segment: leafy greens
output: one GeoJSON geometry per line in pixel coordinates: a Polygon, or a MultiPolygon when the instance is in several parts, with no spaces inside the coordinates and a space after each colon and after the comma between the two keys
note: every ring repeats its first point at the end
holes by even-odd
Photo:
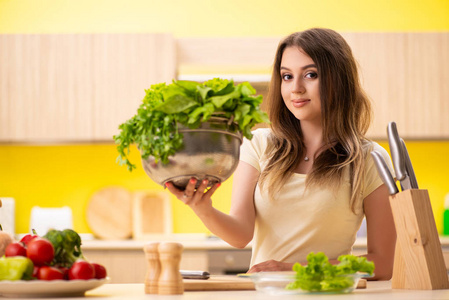
{"type": "Polygon", "coordinates": [[[312,252],[307,255],[308,264],[305,267],[298,263],[293,266],[293,270],[296,272],[296,281],[289,284],[286,288],[289,289],[299,289],[310,291],[339,291],[351,287],[354,283],[353,278],[345,275],[362,272],[372,275],[374,270],[374,263],[369,261],[364,257],[359,257],[352,255],[343,255],[338,257],[340,263],[336,265],[329,263],[327,256],[321,252],[316,253],[312,252]]]}
{"type": "Polygon", "coordinates": [[[208,121],[212,115],[219,115],[238,124],[239,131],[248,139],[252,139],[251,128],[256,124],[269,121],[266,113],[260,110],[260,105],[262,101],[262,95],[254,96],[256,91],[247,81],[236,85],[232,80],[215,78],[200,84],[192,81],[175,81],[168,85],[164,83],[156,84],[145,90],[146,94],[135,116],[119,126],[120,134],[113,137],[116,143],[119,154],[117,161],[120,165],[126,164],[129,171],[137,167],[129,161],[130,145],[136,143],[143,159],[153,156],[156,162],[168,163],[168,157],[174,154],[183,147],[183,136],[178,130],[178,125],[181,124],[192,129],[198,128],[202,122],[208,121]]]}

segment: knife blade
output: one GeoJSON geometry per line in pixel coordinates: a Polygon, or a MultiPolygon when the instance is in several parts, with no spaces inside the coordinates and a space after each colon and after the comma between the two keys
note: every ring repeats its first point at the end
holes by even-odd
{"type": "Polygon", "coordinates": [[[383,157],[380,152],[376,151],[372,151],[371,154],[373,158],[380,177],[384,183],[387,187],[390,195],[393,195],[399,192],[391,173],[389,170],[387,165],[383,157]]]}
{"type": "Polygon", "coordinates": [[[408,173],[411,188],[415,189],[419,189],[417,181],[413,167],[407,148],[403,139],[401,137],[401,143],[403,150],[405,164],[407,175],[408,173]]]}

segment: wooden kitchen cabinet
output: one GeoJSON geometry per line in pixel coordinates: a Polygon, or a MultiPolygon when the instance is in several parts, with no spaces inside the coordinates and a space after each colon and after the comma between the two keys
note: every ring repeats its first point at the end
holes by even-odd
{"type": "MultiPolygon", "coordinates": [[[[82,248],[83,253],[89,261],[103,264],[106,268],[112,283],[136,283],[143,282],[147,269],[147,264],[143,250],[144,241],[135,241],[131,240],[119,241],[86,240],[88,241],[83,241],[82,248]]],[[[208,271],[212,274],[232,274],[245,272],[250,263],[251,253],[251,249],[250,244],[247,248],[241,249],[233,248],[221,240],[209,240],[182,241],[184,248],[180,265],[180,269],[187,270],[197,270],[208,271]]],[[[355,243],[353,249],[353,255],[362,255],[367,253],[366,244],[366,238],[358,238],[355,243]]],[[[449,270],[449,238],[445,237],[440,237],[441,244],[447,270],[449,270]]]]}
{"type": "Polygon", "coordinates": [[[174,38],[167,34],[4,34],[0,38],[0,142],[27,142],[112,141],[112,136],[118,133],[118,125],[124,122],[135,114],[148,88],[153,84],[161,82],[171,82],[176,73],[176,55],[174,38]]]}
{"type": "MultiPolygon", "coordinates": [[[[106,267],[108,275],[111,279],[111,283],[143,283],[147,269],[147,264],[144,252],[136,249],[118,250],[83,250],[83,253],[89,261],[100,263],[106,267]]],[[[180,269],[189,270],[208,270],[208,260],[207,251],[201,250],[188,250],[183,252],[180,265],[180,269]]]]}
{"type": "MultiPolygon", "coordinates": [[[[449,60],[449,32],[340,32],[352,48],[360,70],[361,83],[372,100],[374,113],[373,123],[368,133],[369,138],[386,139],[387,124],[393,120],[397,123],[399,134],[405,139],[449,139],[449,60]]],[[[245,37],[241,38],[182,38],[177,40],[178,66],[183,79],[188,79],[190,70],[198,69],[215,70],[216,74],[241,73],[242,68],[256,73],[265,70],[266,82],[258,82],[258,86],[267,85],[271,75],[269,68],[273,62],[276,46],[282,37],[245,37]]],[[[255,77],[250,74],[248,80],[255,77]]]]}

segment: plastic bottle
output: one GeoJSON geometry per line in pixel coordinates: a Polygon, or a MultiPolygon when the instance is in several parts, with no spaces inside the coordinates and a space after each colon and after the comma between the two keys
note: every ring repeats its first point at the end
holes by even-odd
{"type": "Polygon", "coordinates": [[[449,192],[445,197],[444,207],[443,220],[443,235],[448,236],[449,234],[449,192]]]}

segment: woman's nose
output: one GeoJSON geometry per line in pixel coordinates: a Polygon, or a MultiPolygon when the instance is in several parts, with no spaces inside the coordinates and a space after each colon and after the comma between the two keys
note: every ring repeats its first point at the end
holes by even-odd
{"type": "Polygon", "coordinates": [[[305,88],[302,82],[303,81],[297,80],[296,80],[294,84],[292,92],[294,93],[298,93],[303,94],[305,92],[305,88]]]}

